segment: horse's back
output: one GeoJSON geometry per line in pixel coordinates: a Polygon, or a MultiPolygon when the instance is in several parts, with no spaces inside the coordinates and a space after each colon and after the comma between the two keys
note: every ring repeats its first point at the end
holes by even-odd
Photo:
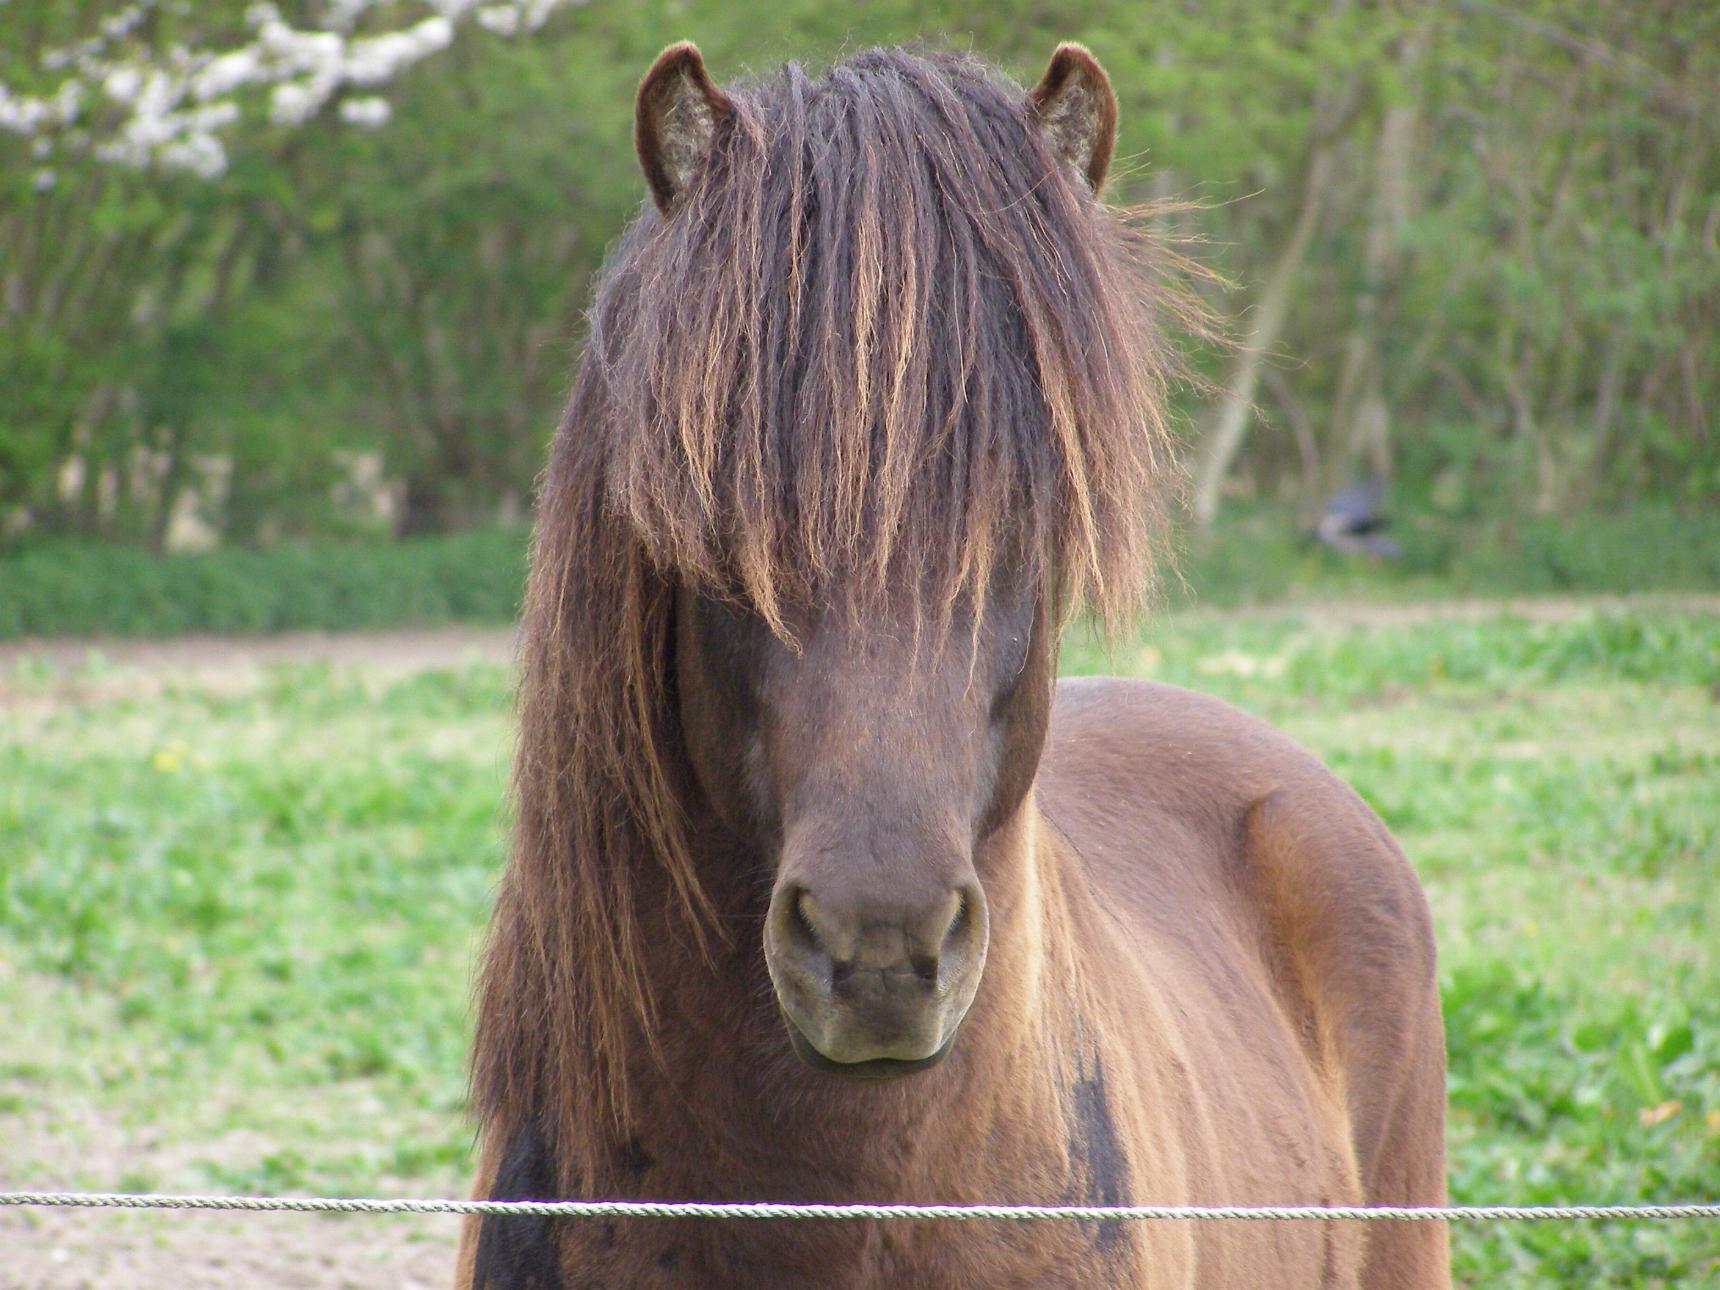
{"type": "MultiPolygon", "coordinates": [[[[1265,723],[1211,697],[1156,683],[1093,678],[1060,682],[1038,788],[1042,812],[1075,853],[1099,905],[1157,987],[1176,1000],[1196,1052],[1204,1045],[1227,1080],[1284,1081],[1287,1066],[1300,1075],[1267,1100],[1287,1104],[1302,1089],[1319,1119],[1322,1107],[1336,1111],[1345,1142],[1327,1145],[1348,1154],[1361,1201],[1371,1204],[1436,1204],[1444,1200],[1443,1124],[1444,1060],[1430,915],[1416,875],[1375,813],[1314,757],[1265,723]]],[[[1365,1286],[1444,1284],[1445,1242],[1437,1224],[1378,1224],[1366,1253],[1365,1286]]]]}

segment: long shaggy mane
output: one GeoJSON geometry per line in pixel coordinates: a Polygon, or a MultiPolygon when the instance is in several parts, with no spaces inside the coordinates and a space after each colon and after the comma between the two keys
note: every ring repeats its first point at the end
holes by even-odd
{"type": "Polygon", "coordinates": [[[628,1056],[652,1041],[655,991],[641,915],[641,874],[672,894],[694,939],[715,927],[675,794],[679,734],[666,679],[675,586],[689,584],[742,600],[786,635],[784,610],[839,585],[847,596],[911,587],[931,614],[984,590],[998,562],[1025,560],[1064,619],[1081,603],[1112,624],[1126,617],[1149,587],[1176,475],[1164,408],[1177,367],[1163,327],[1188,311],[1171,255],[1156,248],[1140,215],[1102,205],[1041,137],[1021,89],[968,56],[883,49],[854,55],[816,80],[792,64],[768,82],[736,89],[706,165],[664,217],[647,203],[598,283],[588,345],[542,486],[523,626],[514,844],[481,977],[474,1073],[474,1104],[489,1133],[537,1116],[567,1165],[566,1186],[593,1185],[595,1121],[626,1131],[628,1056]]]}

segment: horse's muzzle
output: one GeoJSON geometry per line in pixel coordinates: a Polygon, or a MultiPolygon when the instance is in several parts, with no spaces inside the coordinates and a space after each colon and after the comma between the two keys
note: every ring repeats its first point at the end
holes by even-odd
{"type": "Polygon", "coordinates": [[[976,992],[984,964],[988,930],[985,900],[976,882],[910,904],[897,900],[843,900],[797,883],[783,883],[773,895],[765,932],[766,960],[795,1051],[813,1069],[859,1078],[889,1078],[934,1066],[947,1052],[976,992]]]}

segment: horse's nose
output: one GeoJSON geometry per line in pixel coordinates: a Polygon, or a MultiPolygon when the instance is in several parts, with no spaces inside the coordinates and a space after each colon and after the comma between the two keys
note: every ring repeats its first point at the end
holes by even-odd
{"type": "Polygon", "coordinates": [[[958,889],[946,893],[942,900],[916,910],[874,906],[857,910],[830,907],[809,890],[802,890],[795,899],[795,919],[791,932],[812,956],[822,955],[829,963],[833,987],[839,995],[864,996],[878,992],[934,990],[946,946],[958,950],[966,921],[966,893],[958,889]]]}
{"type": "MultiPolygon", "coordinates": [[[[972,999],[984,958],[986,931],[984,898],[977,884],[972,882],[909,899],[854,895],[834,889],[787,883],[774,894],[766,931],[767,960],[779,1000],[793,1031],[827,1062],[850,1066],[861,1063],[923,1063],[942,1054],[972,999]]],[[[888,1066],[865,1073],[890,1074],[888,1066]]]]}

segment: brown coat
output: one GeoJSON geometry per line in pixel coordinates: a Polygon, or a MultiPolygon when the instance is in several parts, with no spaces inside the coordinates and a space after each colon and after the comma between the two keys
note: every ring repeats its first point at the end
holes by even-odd
{"type": "MultiPolygon", "coordinates": [[[[681,984],[670,1062],[688,1078],[660,1086],[602,1195],[672,1199],[1131,1204],[1434,1204],[1443,1202],[1443,1049],[1429,914],[1413,873],[1373,812],[1311,757],[1262,723],[1212,699],[1163,685],[1097,679],[1062,682],[1037,790],[996,841],[1015,853],[1008,888],[991,891],[995,931],[984,983],[948,1062],[895,1084],[839,1084],[770,1056],[712,1063],[709,1053],[783,1044],[761,969],[681,984]]],[[[1133,1223],[1119,1225],[637,1221],[569,1223],[563,1258],[566,1286],[1075,1287],[1438,1287],[1450,1284],[1441,1224],[1133,1223]]],[[[492,1148],[473,1194],[486,1196],[495,1167],[492,1148]]],[[[477,1224],[469,1223],[462,1259],[469,1269],[477,1224]]]]}
{"type": "MultiPolygon", "coordinates": [[[[481,1140],[478,1197],[1143,1204],[1436,1203],[1443,1199],[1443,1048],[1427,908],[1412,873],[1378,819],[1315,761],[1254,719],[1179,689],[1116,681],[1053,682],[1059,632],[1082,602],[1119,624],[1147,584],[1173,478],[1163,405],[1176,364],[1160,325],[1196,316],[1139,220],[1098,203],[1116,125],[1110,85],[1087,51],[1065,45],[1026,95],[970,58],[866,50],[814,81],[790,66],[775,85],[718,91],[690,45],[662,55],[639,90],[637,139],[652,199],[600,282],[591,340],[543,484],[524,622],[514,842],[481,975],[472,1079],[481,1140]]],[[[584,1221],[508,1217],[467,1224],[458,1284],[492,1290],[660,1287],[1439,1287],[1448,1284],[1444,1228],[1425,1224],[584,1221]]]]}

